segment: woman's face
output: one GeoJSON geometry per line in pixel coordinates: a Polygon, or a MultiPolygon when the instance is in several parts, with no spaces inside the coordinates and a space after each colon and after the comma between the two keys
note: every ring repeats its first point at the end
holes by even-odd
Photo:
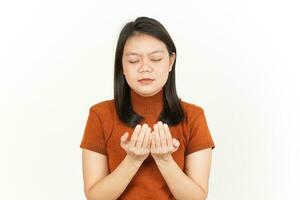
{"type": "Polygon", "coordinates": [[[122,59],[123,73],[128,84],[134,91],[142,96],[151,96],[157,93],[162,89],[166,82],[168,78],[169,73],[172,69],[172,66],[175,59],[175,53],[170,57],[166,45],[161,41],[152,36],[145,34],[140,33],[137,35],[135,35],[128,38],[125,44],[122,59]],[[142,79],[151,79],[150,81],[144,80],[143,82],[142,79]]]}

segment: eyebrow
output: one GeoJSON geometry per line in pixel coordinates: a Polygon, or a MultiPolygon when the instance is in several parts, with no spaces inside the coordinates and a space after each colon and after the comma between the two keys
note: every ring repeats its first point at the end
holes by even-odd
{"type": "MultiPolygon", "coordinates": [[[[129,52],[125,54],[125,56],[132,55],[140,55],[138,53],[134,52],[129,52]]],[[[157,50],[153,51],[147,54],[149,55],[160,52],[165,52],[162,50],[157,50]]]]}

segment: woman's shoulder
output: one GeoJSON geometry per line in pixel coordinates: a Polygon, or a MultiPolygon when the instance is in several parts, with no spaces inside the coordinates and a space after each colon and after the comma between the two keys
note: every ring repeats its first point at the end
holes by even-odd
{"type": "Polygon", "coordinates": [[[190,126],[194,126],[198,122],[202,121],[203,118],[205,118],[205,108],[201,105],[198,104],[185,101],[182,101],[181,99],[181,104],[185,114],[185,118],[184,122],[190,126]]]}
{"type": "Polygon", "coordinates": [[[96,112],[96,114],[101,115],[106,114],[110,114],[114,112],[114,99],[109,99],[105,100],[92,104],[89,109],[92,111],[96,112]]]}
{"type": "Polygon", "coordinates": [[[189,116],[200,115],[198,114],[204,113],[204,108],[198,104],[190,102],[184,100],[180,100],[180,102],[185,113],[189,116]]]}

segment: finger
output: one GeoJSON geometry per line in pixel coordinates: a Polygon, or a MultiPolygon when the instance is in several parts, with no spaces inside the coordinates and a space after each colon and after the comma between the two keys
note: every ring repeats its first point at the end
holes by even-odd
{"type": "Polygon", "coordinates": [[[155,142],[155,148],[157,149],[161,147],[161,141],[160,140],[158,126],[156,125],[154,125],[154,130],[155,140],[154,138],[155,142]]]}
{"type": "Polygon", "coordinates": [[[148,142],[146,148],[145,148],[147,152],[150,152],[151,150],[151,144],[152,140],[151,142],[152,138],[152,134],[150,130],[149,135],[149,137],[148,142]]]}
{"type": "Polygon", "coordinates": [[[147,147],[150,151],[152,145],[152,141],[153,135],[151,131],[150,131],[148,144],[147,147]]]}
{"type": "Polygon", "coordinates": [[[139,123],[135,128],[132,135],[130,139],[130,141],[129,145],[131,146],[135,146],[135,143],[137,138],[139,134],[141,129],[141,125],[139,123]]]}
{"type": "Polygon", "coordinates": [[[148,128],[148,125],[147,124],[143,124],[142,128],[139,135],[138,134],[137,140],[135,146],[139,148],[143,147],[142,146],[145,134],[148,128]]]}
{"type": "Polygon", "coordinates": [[[160,120],[158,123],[158,128],[159,136],[161,144],[162,149],[163,148],[167,147],[166,135],[164,131],[163,124],[160,120]]]}
{"type": "Polygon", "coordinates": [[[127,140],[129,135],[127,131],[126,133],[122,135],[120,139],[120,143],[122,147],[126,147],[127,143],[128,143],[127,140]]]}
{"type": "Polygon", "coordinates": [[[145,148],[146,149],[149,143],[150,133],[151,133],[151,129],[149,126],[146,131],[142,146],[142,148],[145,148]]]}
{"type": "Polygon", "coordinates": [[[172,136],[169,129],[168,125],[164,123],[164,130],[166,135],[167,145],[168,147],[172,147],[172,136]]]}
{"type": "Polygon", "coordinates": [[[179,148],[180,144],[180,143],[177,139],[173,138],[173,145],[176,150],[179,148]]]}
{"type": "Polygon", "coordinates": [[[151,150],[153,153],[156,147],[155,144],[155,134],[154,130],[151,134],[151,150]]]}

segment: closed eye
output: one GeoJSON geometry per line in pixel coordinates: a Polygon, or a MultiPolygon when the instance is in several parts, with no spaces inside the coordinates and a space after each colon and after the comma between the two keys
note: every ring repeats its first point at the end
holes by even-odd
{"type": "MultiPolygon", "coordinates": [[[[153,59],[150,61],[158,62],[162,60],[163,59],[153,59]]],[[[139,60],[137,61],[127,61],[130,63],[135,63],[139,62],[139,60]]]]}
{"type": "Polygon", "coordinates": [[[159,59],[155,60],[153,60],[151,61],[157,62],[162,60],[163,59],[159,59]]]}
{"type": "Polygon", "coordinates": [[[138,61],[129,61],[129,63],[136,63],[140,61],[138,61]]]}

